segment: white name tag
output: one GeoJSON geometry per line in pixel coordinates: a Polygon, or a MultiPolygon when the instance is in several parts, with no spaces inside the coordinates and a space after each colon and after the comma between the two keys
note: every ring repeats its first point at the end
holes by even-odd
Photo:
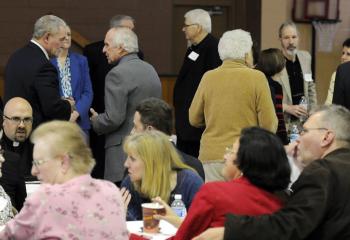
{"type": "Polygon", "coordinates": [[[193,51],[188,55],[188,58],[192,60],[192,61],[196,61],[199,56],[199,54],[193,51]]]}
{"type": "Polygon", "coordinates": [[[307,82],[312,82],[313,81],[312,78],[312,74],[310,73],[306,73],[308,74],[304,74],[304,80],[307,82]]]}

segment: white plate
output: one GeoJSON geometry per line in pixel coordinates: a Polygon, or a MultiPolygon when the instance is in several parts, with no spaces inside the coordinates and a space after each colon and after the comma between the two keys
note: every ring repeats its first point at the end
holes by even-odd
{"type": "Polygon", "coordinates": [[[143,222],[141,221],[127,221],[127,228],[130,233],[134,233],[134,234],[147,237],[153,240],[164,240],[176,234],[177,230],[174,226],[167,222],[163,220],[160,220],[160,233],[150,234],[152,233],[146,233],[142,231],[143,226],[143,222]]]}

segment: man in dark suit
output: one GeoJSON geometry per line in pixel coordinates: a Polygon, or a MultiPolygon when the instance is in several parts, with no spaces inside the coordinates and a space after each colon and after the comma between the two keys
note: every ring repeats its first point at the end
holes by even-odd
{"type": "Polygon", "coordinates": [[[341,64],[337,69],[334,88],[333,101],[332,99],[333,104],[338,104],[344,106],[348,109],[350,109],[350,62],[346,62],[346,63],[341,64]]]}
{"type": "Polygon", "coordinates": [[[50,56],[56,56],[61,47],[66,35],[66,23],[61,19],[52,15],[47,15],[38,19],[34,26],[34,31],[32,40],[25,46],[17,51],[10,57],[5,70],[5,80],[4,101],[5,103],[10,99],[14,97],[21,97],[27,100],[31,105],[33,109],[33,129],[41,123],[49,120],[56,119],[69,120],[74,101],[69,99],[61,99],[58,87],[58,77],[56,69],[49,61],[50,56]]]}
{"type": "Polygon", "coordinates": [[[313,239],[321,240],[350,239],[350,196],[349,192],[350,186],[350,151],[349,147],[350,141],[350,111],[343,106],[331,105],[322,107],[314,112],[304,124],[300,138],[297,142],[297,155],[306,167],[291,188],[292,193],[286,204],[282,209],[271,215],[264,215],[257,217],[228,214],[226,219],[225,228],[219,228],[209,229],[195,240],[206,239],[258,239],[265,240],[269,239],[290,240],[313,239]]]}
{"type": "MultiPolygon", "coordinates": [[[[160,99],[156,98],[147,98],[141,102],[137,105],[136,110],[133,121],[134,126],[132,132],[141,132],[154,129],[162,132],[169,136],[170,141],[172,141],[170,138],[171,133],[173,124],[173,119],[172,110],[170,106],[164,101],[160,99]]],[[[198,159],[179,150],[178,152],[182,159],[184,163],[185,163],[197,171],[197,172],[202,178],[204,182],[205,176],[203,167],[202,163],[198,159]]]]}
{"type": "Polygon", "coordinates": [[[22,208],[26,195],[26,191],[24,175],[30,175],[32,158],[31,153],[32,146],[28,139],[32,129],[32,123],[33,119],[32,114],[32,109],[28,101],[22,98],[16,97],[8,101],[5,106],[2,119],[3,121],[2,126],[3,134],[0,141],[1,147],[4,151],[4,155],[5,161],[2,165],[2,171],[3,175],[0,179],[0,184],[11,199],[12,204],[18,211],[22,208]]]}
{"type": "Polygon", "coordinates": [[[118,62],[118,64],[107,74],[105,82],[105,109],[103,113],[99,114],[93,109],[91,109],[92,116],[91,118],[93,129],[99,134],[103,134],[106,136],[105,151],[105,171],[104,178],[116,183],[121,182],[124,176],[124,162],[126,157],[123,151],[122,144],[123,138],[130,133],[134,113],[137,104],[144,99],[150,97],[161,97],[161,85],[160,80],[154,68],[149,64],[139,59],[137,55],[138,49],[138,42],[136,34],[128,28],[123,27],[121,28],[111,28],[107,33],[105,39],[105,45],[103,50],[110,64],[118,62]]]}
{"type": "MultiPolygon", "coordinates": [[[[104,42],[103,40],[101,41],[95,42],[88,45],[84,48],[83,53],[87,58],[89,66],[90,72],[91,81],[94,95],[92,106],[97,112],[103,112],[105,107],[104,102],[104,96],[105,78],[107,74],[114,66],[114,64],[108,64],[107,58],[103,52],[104,42]]],[[[90,144],[96,164],[92,172],[92,175],[97,178],[103,178],[104,172],[104,160],[105,156],[104,151],[105,139],[104,135],[97,135],[91,128],[90,135],[90,144]]],[[[129,28],[133,31],[135,22],[132,17],[124,15],[116,15],[111,18],[110,23],[110,28],[121,27],[125,27],[129,28]]],[[[139,58],[143,61],[143,54],[138,54],[139,58]]]]}

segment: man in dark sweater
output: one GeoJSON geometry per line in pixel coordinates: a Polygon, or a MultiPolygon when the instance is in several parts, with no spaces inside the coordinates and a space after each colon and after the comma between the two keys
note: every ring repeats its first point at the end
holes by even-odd
{"type": "MultiPolygon", "coordinates": [[[[160,131],[164,133],[170,137],[172,129],[173,123],[172,109],[166,102],[160,99],[156,98],[148,98],[139,103],[137,107],[135,112],[133,121],[134,125],[132,132],[142,132],[148,130],[156,130],[160,131]]],[[[178,152],[184,163],[195,169],[204,181],[205,179],[204,171],[202,163],[198,159],[183,152],[178,149],[178,152]]]]}
{"type": "Polygon", "coordinates": [[[263,240],[268,239],[291,240],[312,239],[319,240],[350,239],[350,196],[349,192],[350,186],[350,151],[349,147],[350,139],[350,111],[344,107],[335,105],[322,107],[311,115],[309,119],[304,123],[300,138],[297,143],[297,153],[300,159],[306,167],[298,179],[292,186],[292,192],[290,198],[282,209],[271,215],[253,216],[240,216],[232,214],[226,216],[225,228],[218,228],[210,229],[195,239],[238,239],[258,239],[263,240]]]}
{"type": "Polygon", "coordinates": [[[185,55],[184,61],[174,87],[174,99],[173,99],[175,111],[175,126],[177,137],[177,147],[182,151],[195,157],[198,157],[199,153],[199,144],[202,133],[204,129],[195,128],[190,125],[189,120],[188,111],[199,84],[204,73],[221,65],[221,61],[218,52],[218,40],[211,35],[211,19],[209,14],[207,11],[200,9],[196,9],[190,11],[185,14],[185,19],[183,29],[182,29],[188,42],[191,44],[185,55]]]}

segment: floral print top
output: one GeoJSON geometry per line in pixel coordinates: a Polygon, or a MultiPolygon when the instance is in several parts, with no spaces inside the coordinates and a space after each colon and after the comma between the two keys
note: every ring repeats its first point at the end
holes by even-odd
{"type": "Polygon", "coordinates": [[[11,201],[9,197],[1,186],[0,187],[0,225],[2,225],[6,224],[9,220],[13,218],[12,206],[11,201]]]}
{"type": "Polygon", "coordinates": [[[95,239],[103,240],[108,239],[121,240],[128,239],[128,233],[126,228],[125,215],[123,204],[119,190],[113,183],[107,181],[94,179],[89,175],[84,175],[74,178],[65,183],[52,185],[48,184],[43,184],[38,191],[34,193],[27,198],[21,211],[10,221],[6,225],[4,230],[0,234],[0,239],[32,240],[45,239],[55,239],[90,240],[95,239]]]}

